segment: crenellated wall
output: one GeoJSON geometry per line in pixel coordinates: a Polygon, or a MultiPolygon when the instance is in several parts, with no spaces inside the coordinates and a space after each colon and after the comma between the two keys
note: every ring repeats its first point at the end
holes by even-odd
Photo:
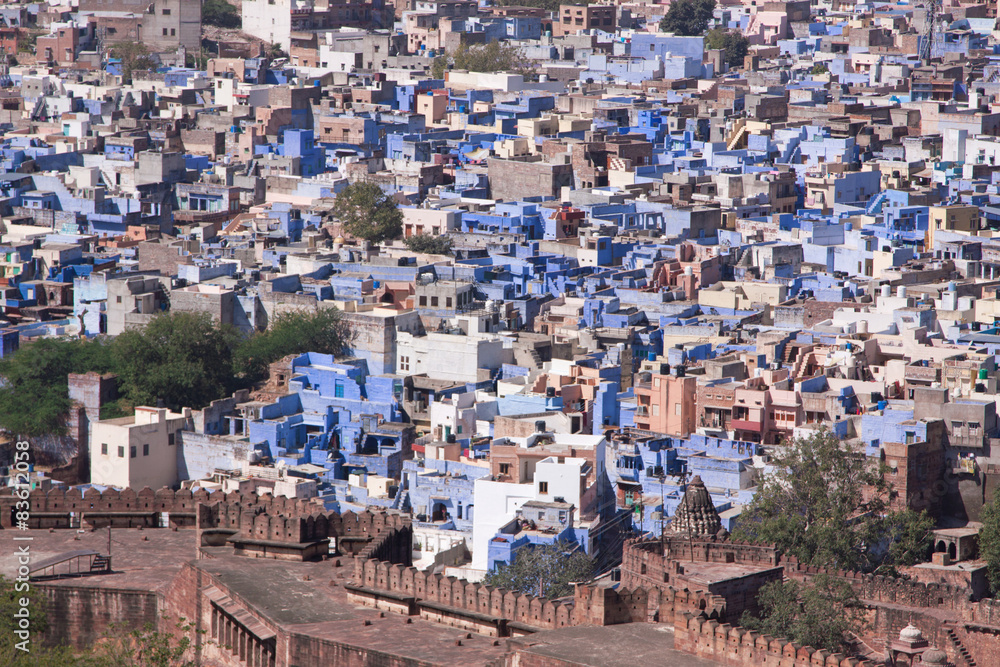
{"type": "MultiPolygon", "coordinates": [[[[444,624],[498,636],[529,633],[542,629],[554,629],[578,624],[574,619],[574,603],[570,601],[552,600],[517,593],[439,574],[424,572],[413,567],[358,557],[355,564],[354,585],[350,588],[353,601],[388,610],[419,615],[444,624]]],[[[645,608],[643,604],[641,618],[645,618],[645,608]]]]}
{"type": "Polygon", "coordinates": [[[691,614],[685,614],[674,624],[674,645],[675,649],[709,660],[734,667],[753,665],[761,667],[874,667],[874,663],[846,657],[841,654],[800,646],[786,640],[763,635],[735,626],[691,614]]]}

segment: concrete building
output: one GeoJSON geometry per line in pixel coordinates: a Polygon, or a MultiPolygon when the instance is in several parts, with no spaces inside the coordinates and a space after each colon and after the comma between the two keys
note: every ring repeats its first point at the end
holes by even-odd
{"type": "Polygon", "coordinates": [[[156,489],[178,485],[179,432],[186,426],[191,414],[172,413],[165,408],[137,407],[134,416],[100,421],[91,424],[89,440],[90,466],[90,480],[94,484],[139,490],[145,487],[156,489]]]}

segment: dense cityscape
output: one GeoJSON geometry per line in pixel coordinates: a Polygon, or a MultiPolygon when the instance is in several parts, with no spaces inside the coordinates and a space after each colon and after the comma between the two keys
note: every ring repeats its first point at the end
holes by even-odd
{"type": "Polygon", "coordinates": [[[632,665],[811,667],[1000,667],[1000,425],[997,414],[1000,343],[1000,33],[996,4],[967,1],[572,0],[144,0],[3,0],[0,24],[0,664],[18,667],[432,667],[623,667],[632,665]]]}

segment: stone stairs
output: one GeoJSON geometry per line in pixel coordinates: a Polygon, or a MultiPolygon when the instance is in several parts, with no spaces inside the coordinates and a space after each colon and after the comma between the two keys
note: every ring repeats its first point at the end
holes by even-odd
{"type": "Polygon", "coordinates": [[[977,667],[977,663],[963,644],[953,628],[948,626],[947,631],[947,636],[952,649],[956,657],[957,667],[977,667]]]}

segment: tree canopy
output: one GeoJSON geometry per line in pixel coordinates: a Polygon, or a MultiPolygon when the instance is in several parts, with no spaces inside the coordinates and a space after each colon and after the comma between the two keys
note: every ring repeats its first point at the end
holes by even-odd
{"type": "Polygon", "coordinates": [[[275,316],[267,330],[243,337],[234,328],[217,324],[208,315],[176,312],[156,316],[146,328],[129,329],[112,340],[43,339],[23,345],[16,353],[0,360],[0,430],[27,437],[63,433],[69,406],[67,373],[117,373],[121,400],[102,407],[101,418],[130,415],[132,406],[157,404],[161,400],[170,408],[200,408],[241,388],[246,388],[267,377],[268,365],[287,355],[312,351],[336,355],[342,353],[352,334],[339,309],[321,308],[315,312],[292,312],[275,316]]]}
{"type": "Polygon", "coordinates": [[[724,51],[726,63],[731,67],[742,66],[748,52],[749,42],[741,32],[718,29],[708,31],[706,38],[706,46],[710,49],[720,49],[724,51]]]}
{"type": "Polygon", "coordinates": [[[0,428],[22,436],[36,436],[62,433],[65,426],[64,420],[69,407],[67,373],[106,372],[112,369],[113,363],[109,346],[101,341],[42,339],[23,346],[14,354],[0,360],[0,377],[4,378],[0,391],[0,428]]]}
{"type": "Polygon", "coordinates": [[[589,581],[593,576],[594,561],[582,551],[571,551],[571,546],[557,543],[550,545],[538,545],[521,548],[517,551],[513,563],[499,566],[496,570],[487,574],[484,580],[487,586],[496,587],[540,597],[555,598],[562,597],[573,593],[572,583],[589,581]]]}
{"type": "Polygon", "coordinates": [[[734,538],[759,543],[773,544],[806,564],[869,572],[879,568],[888,569],[921,561],[928,551],[933,520],[925,513],[890,510],[892,487],[885,478],[885,467],[842,443],[832,432],[823,429],[808,437],[794,440],[775,456],[773,473],[765,477],[733,532],[734,538]]]}
{"type": "Polygon", "coordinates": [[[409,237],[404,240],[406,247],[413,252],[430,254],[447,255],[451,254],[452,240],[447,236],[435,236],[427,234],[418,234],[409,237]]]}
{"type": "Polygon", "coordinates": [[[376,244],[399,237],[402,233],[402,214],[394,200],[386,195],[378,185],[370,182],[360,181],[349,185],[336,195],[332,212],[341,222],[345,231],[354,236],[376,244]]]}
{"type": "Polygon", "coordinates": [[[660,24],[660,29],[665,32],[673,33],[682,36],[694,36],[704,34],[712,17],[716,4],[716,0],[673,0],[670,5],[660,24]]]}
{"type": "Polygon", "coordinates": [[[251,337],[236,350],[234,362],[237,372],[246,382],[252,383],[267,379],[268,365],[287,355],[314,352],[333,355],[341,354],[350,337],[350,331],[339,310],[332,308],[323,308],[314,313],[298,311],[279,314],[273,320],[268,329],[251,337]]]}
{"type": "Polygon", "coordinates": [[[519,72],[528,73],[530,69],[529,64],[521,49],[506,42],[502,43],[497,40],[492,40],[487,44],[470,46],[463,43],[455,50],[449,54],[436,58],[432,65],[432,75],[436,78],[442,78],[449,62],[456,69],[474,72],[519,72]]]}
{"type": "Polygon", "coordinates": [[[233,355],[239,340],[239,333],[231,327],[217,326],[207,313],[170,312],[156,317],[144,328],[127,329],[114,340],[113,349],[116,371],[119,375],[119,389],[133,405],[156,405],[158,398],[172,409],[188,406],[200,407],[235,390],[233,355]]]}
{"type": "Polygon", "coordinates": [[[241,16],[239,12],[235,7],[224,0],[204,0],[202,4],[202,22],[206,24],[222,28],[232,29],[241,27],[241,16]]]}
{"type": "Polygon", "coordinates": [[[987,579],[994,596],[1000,594],[1000,494],[994,494],[993,500],[984,506],[980,518],[982,525],[979,534],[979,547],[980,557],[985,560],[987,579]]]}
{"type": "Polygon", "coordinates": [[[131,83],[134,71],[154,69],[157,65],[148,47],[144,44],[139,42],[123,41],[111,46],[110,55],[121,61],[121,73],[124,83],[131,83]]]}
{"type": "Polygon", "coordinates": [[[775,637],[787,638],[799,644],[835,652],[846,652],[851,633],[856,635],[864,628],[864,607],[848,582],[821,573],[804,585],[793,580],[771,582],[761,588],[757,599],[761,614],[755,615],[745,612],[739,623],[748,629],[775,637]]]}

